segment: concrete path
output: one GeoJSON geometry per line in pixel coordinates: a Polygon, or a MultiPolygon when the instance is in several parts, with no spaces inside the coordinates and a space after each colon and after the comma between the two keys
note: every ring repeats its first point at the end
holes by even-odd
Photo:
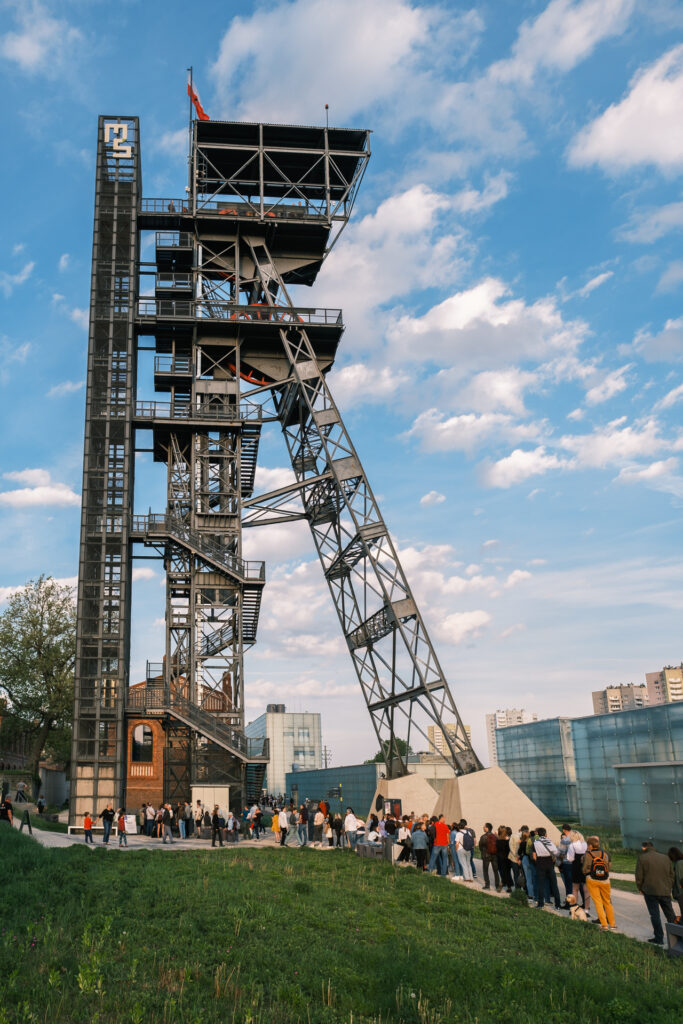
{"type": "MultiPolygon", "coordinates": [[[[645,941],[652,937],[652,928],[643,898],[638,894],[624,891],[613,887],[611,893],[617,926],[620,932],[640,941],[645,941]]],[[[215,852],[217,856],[222,849],[219,845],[212,849],[210,842],[193,838],[164,844],[161,840],[140,835],[128,835],[128,847],[119,847],[117,838],[112,838],[105,848],[100,837],[96,837],[95,845],[86,847],[91,850],[103,847],[109,852],[124,854],[129,850],[154,850],[165,851],[202,850],[215,852]]],[[[84,844],[83,836],[76,836],[33,828],[33,838],[47,848],[61,848],[84,844]]],[[[225,851],[247,848],[251,852],[278,845],[272,832],[268,829],[260,840],[241,840],[236,844],[225,844],[225,851]]],[[[483,892],[481,872],[472,884],[461,881],[454,883],[483,892]]],[[[552,905],[545,905],[543,912],[563,917],[569,916],[563,911],[557,912],[552,905]]],[[[499,893],[492,889],[484,894],[493,898],[508,899],[508,894],[504,891],[499,893]]],[[[632,875],[615,873],[613,878],[632,881],[632,875]]],[[[595,924],[583,923],[576,926],[597,929],[595,924]]],[[[329,848],[321,847],[319,853],[336,853],[329,848]]],[[[563,892],[562,881],[558,879],[559,889],[563,892]]],[[[411,866],[407,866],[396,870],[411,870],[411,866]]],[[[15,827],[19,828],[19,821],[15,818],[15,827]]]]}

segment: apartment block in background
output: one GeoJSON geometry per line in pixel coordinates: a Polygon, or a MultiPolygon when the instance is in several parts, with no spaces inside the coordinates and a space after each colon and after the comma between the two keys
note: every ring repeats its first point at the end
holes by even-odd
{"type": "Polygon", "coordinates": [[[666,666],[660,671],[646,674],[646,683],[649,701],[649,705],[658,705],[683,700],[683,663],[679,666],[666,666]]]}
{"type": "Polygon", "coordinates": [[[322,768],[321,713],[287,713],[284,704],[268,704],[265,713],[247,725],[244,733],[249,739],[268,738],[270,746],[270,756],[264,785],[272,795],[286,794],[286,773],[322,768]]]}
{"type": "MultiPolygon", "coordinates": [[[[429,752],[442,754],[448,757],[449,752],[444,739],[444,732],[440,727],[432,725],[428,727],[429,752]]],[[[444,722],[443,728],[453,740],[456,737],[458,728],[456,723],[450,723],[444,722]]],[[[471,727],[468,725],[464,725],[465,732],[471,744],[471,727]]]]}
{"type": "Polygon", "coordinates": [[[513,709],[498,710],[492,714],[486,715],[486,728],[489,759],[491,766],[498,764],[498,758],[496,742],[496,730],[513,726],[538,721],[537,714],[528,712],[524,709],[513,709]]]}
{"type": "Polygon", "coordinates": [[[647,706],[649,701],[647,684],[627,684],[607,687],[603,690],[592,692],[593,710],[595,714],[602,714],[613,713],[647,706]]]}

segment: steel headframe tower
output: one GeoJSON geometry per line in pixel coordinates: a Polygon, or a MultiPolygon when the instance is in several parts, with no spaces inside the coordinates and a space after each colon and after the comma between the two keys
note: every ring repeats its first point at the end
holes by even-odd
{"type": "Polygon", "coordinates": [[[443,728],[447,760],[459,775],[480,768],[375,499],[325,379],[343,331],[341,311],[294,305],[288,287],[311,284],[349,217],[370,153],[368,131],[206,121],[192,122],[190,186],[184,199],[141,199],[137,119],[101,117],[99,131],[82,520],[72,815],[100,800],[122,798],[126,712],[163,715],[169,735],[166,772],[167,796],[184,795],[191,780],[221,777],[247,794],[258,789],[268,750],[251,750],[244,734],[243,654],[255,642],[264,566],[242,559],[242,528],[307,519],[390,777],[406,774],[408,764],[395,739],[410,741],[432,724],[443,728]],[[148,666],[147,685],[128,690],[132,542],[154,548],[164,559],[167,573],[165,662],[148,666]],[[164,514],[132,515],[135,428],[152,430],[154,459],[167,466],[167,505],[164,514]],[[296,483],[252,497],[260,428],[265,421],[281,424],[296,483]],[[154,390],[168,393],[169,401],[137,401],[135,379],[140,337],[154,338],[154,390]],[[139,263],[142,230],[155,230],[155,264],[139,263]],[[143,275],[154,275],[154,297],[147,297],[143,275]]]}

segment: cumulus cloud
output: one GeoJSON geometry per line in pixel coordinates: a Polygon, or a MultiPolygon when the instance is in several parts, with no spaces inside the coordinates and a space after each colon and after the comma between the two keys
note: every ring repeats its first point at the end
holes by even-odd
{"type": "Polygon", "coordinates": [[[553,298],[543,298],[529,305],[522,299],[506,298],[510,291],[500,279],[486,278],[471,288],[454,294],[431,308],[422,316],[401,315],[388,329],[390,346],[397,356],[407,361],[433,359],[443,366],[477,367],[498,366],[503,362],[548,358],[575,350],[586,336],[587,328],[583,321],[577,320],[565,322],[553,298]]]}
{"type": "Polygon", "coordinates": [[[518,423],[511,417],[505,414],[495,413],[474,414],[470,413],[447,417],[444,413],[436,409],[429,409],[419,415],[415,420],[412,427],[404,434],[404,438],[417,438],[424,451],[441,451],[458,450],[471,453],[487,441],[494,439],[502,439],[508,441],[515,441],[537,439],[542,430],[540,425],[533,423],[518,423]]]}
{"type": "Polygon", "coordinates": [[[653,417],[637,423],[633,426],[625,426],[626,417],[621,417],[588,434],[563,436],[559,443],[562,448],[574,454],[576,468],[603,468],[611,464],[637,458],[652,456],[662,448],[664,442],[659,434],[657,421],[653,417]]]}
{"type": "Polygon", "coordinates": [[[680,129],[680,112],[683,105],[683,45],[678,45],[665,53],[652,65],[639,71],[630,82],[630,91],[619,103],[613,104],[602,114],[580,131],[571,144],[568,153],[570,165],[583,167],[596,164],[608,172],[621,173],[634,167],[652,165],[669,175],[683,168],[683,134],[680,129]]]}
{"type": "Polygon", "coordinates": [[[58,269],[60,272],[64,272],[68,269],[70,261],[70,257],[69,253],[63,253],[60,257],[58,263],[58,269]]]}
{"type": "Polygon", "coordinates": [[[420,505],[425,506],[432,506],[444,503],[446,500],[445,495],[435,490],[431,490],[420,498],[420,505]]]}
{"type": "Polygon", "coordinates": [[[291,484],[295,483],[296,479],[293,470],[289,467],[274,467],[270,468],[257,464],[255,472],[255,491],[263,493],[269,492],[291,484]]]}
{"type": "Polygon", "coordinates": [[[516,569],[509,574],[503,586],[507,589],[514,587],[518,584],[532,578],[532,574],[526,570],[516,569]]]}
{"type": "Polygon", "coordinates": [[[496,410],[503,410],[518,416],[523,416],[527,414],[524,402],[524,391],[537,385],[537,374],[514,367],[502,370],[484,371],[473,376],[457,395],[455,401],[460,407],[468,407],[479,412],[492,412],[496,410]]]}
{"type": "Polygon", "coordinates": [[[77,325],[85,330],[87,330],[89,326],[89,314],[87,310],[76,307],[69,311],[69,316],[77,325]]]}
{"type": "Polygon", "coordinates": [[[676,472],[678,468],[678,460],[674,457],[654,462],[644,467],[634,466],[625,467],[621,469],[617,477],[618,481],[624,483],[637,483],[653,481],[669,475],[676,472]]]}
{"type": "Polygon", "coordinates": [[[142,580],[147,580],[156,579],[157,573],[151,567],[135,567],[132,572],[132,581],[134,582],[142,580]]]}
{"type": "Polygon", "coordinates": [[[81,502],[80,496],[64,483],[53,481],[49,472],[43,469],[24,469],[26,470],[8,472],[3,474],[3,478],[16,482],[26,484],[24,488],[0,492],[0,506],[14,508],[65,506],[80,506],[81,502]]]}
{"type": "Polygon", "coordinates": [[[335,371],[330,375],[329,382],[336,400],[341,407],[348,408],[360,402],[367,404],[382,403],[393,397],[399,389],[410,381],[410,375],[387,366],[374,367],[369,364],[360,362],[347,365],[335,371]]]}
{"type": "Polygon", "coordinates": [[[188,129],[187,127],[172,131],[164,132],[153,145],[155,149],[167,156],[178,159],[187,159],[188,147],[188,129]]]}
{"type": "Polygon", "coordinates": [[[492,621],[491,615],[483,609],[469,611],[455,612],[445,616],[436,622],[434,633],[438,640],[446,644],[457,645],[475,639],[480,636],[485,627],[492,621]]]}
{"type": "Polygon", "coordinates": [[[502,171],[497,174],[486,178],[483,189],[479,190],[469,187],[462,190],[454,195],[452,201],[452,209],[461,214],[478,213],[488,209],[496,203],[507,197],[511,175],[507,171],[502,171]]]}
{"type": "Polygon", "coordinates": [[[481,468],[482,481],[486,486],[507,489],[533,476],[544,474],[550,470],[560,468],[566,465],[566,461],[559,458],[555,454],[547,452],[545,446],[540,446],[533,450],[516,449],[509,455],[491,464],[486,462],[481,468]]]}

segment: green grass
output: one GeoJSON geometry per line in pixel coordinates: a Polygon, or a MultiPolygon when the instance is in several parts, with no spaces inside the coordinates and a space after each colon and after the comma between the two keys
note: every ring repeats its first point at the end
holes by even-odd
{"type": "Polygon", "coordinates": [[[622,935],[589,931],[511,900],[494,899],[410,869],[398,870],[383,861],[364,861],[348,853],[276,849],[183,852],[86,850],[82,845],[49,850],[7,828],[0,831],[0,861],[8,888],[0,926],[0,1024],[81,1024],[369,1024],[524,1024],[567,1024],[568,1020],[616,1024],[645,1024],[680,1018],[681,964],[622,935]]]}
{"type": "MultiPolygon", "coordinates": [[[[61,833],[68,833],[68,827],[67,823],[47,821],[45,817],[36,814],[30,816],[31,824],[33,829],[37,828],[46,831],[61,833]]],[[[24,831],[27,831],[27,826],[24,826],[24,831]]]]}
{"type": "Polygon", "coordinates": [[[610,879],[611,887],[625,891],[634,893],[638,893],[639,891],[636,885],[635,881],[629,881],[611,878],[610,879]]]}

